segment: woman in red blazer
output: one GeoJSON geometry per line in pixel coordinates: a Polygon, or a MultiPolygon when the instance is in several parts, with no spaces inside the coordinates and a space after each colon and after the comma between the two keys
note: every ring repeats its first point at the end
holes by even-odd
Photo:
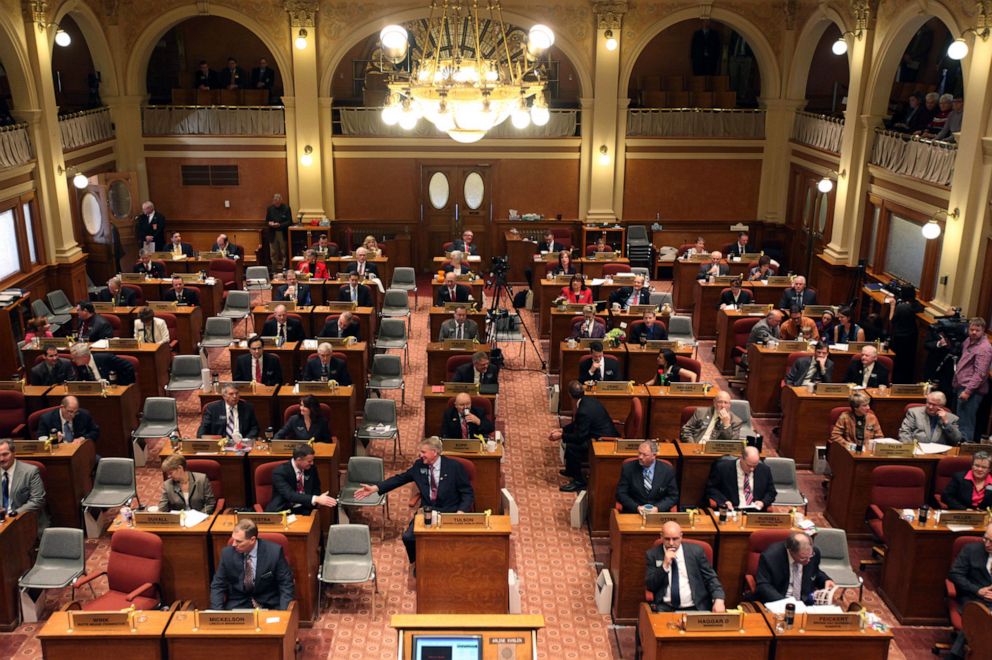
{"type": "Polygon", "coordinates": [[[299,274],[310,274],[311,277],[317,279],[329,279],[329,275],[325,261],[317,261],[316,254],[313,250],[307,250],[305,254],[305,258],[298,268],[299,274]]]}
{"type": "Polygon", "coordinates": [[[582,275],[573,275],[569,282],[568,286],[562,288],[561,295],[570,303],[574,303],[593,304],[593,295],[591,289],[586,286],[582,275]]]}

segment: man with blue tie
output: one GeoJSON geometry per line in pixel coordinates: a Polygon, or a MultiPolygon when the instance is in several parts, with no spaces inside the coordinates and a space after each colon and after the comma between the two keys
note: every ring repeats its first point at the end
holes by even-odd
{"type": "Polygon", "coordinates": [[[725,612],[725,592],[716,573],[708,560],[702,547],[694,543],[684,543],[681,526],[672,520],[663,525],[661,534],[662,544],[651,548],[646,555],[646,589],[653,593],[652,610],[662,612],[685,611],[711,611],[715,613],[725,612]]]}
{"type": "Polygon", "coordinates": [[[638,456],[636,461],[624,462],[616,490],[616,499],[623,508],[623,513],[642,513],[645,505],[653,505],[658,512],[666,512],[678,504],[679,492],[674,471],[668,463],[656,460],[658,444],[651,440],[646,440],[638,446],[638,456]]]}
{"type": "Polygon", "coordinates": [[[78,400],[75,396],[68,395],[62,398],[60,406],[41,415],[38,421],[37,435],[47,435],[52,443],[67,443],[80,442],[86,440],[96,441],[99,437],[99,428],[88,411],[80,408],[78,400]],[[56,432],[53,438],[52,431],[56,432]]]}
{"type": "Polygon", "coordinates": [[[369,307],[373,306],[372,294],[368,286],[360,283],[360,276],[357,272],[353,271],[348,274],[348,285],[342,286],[339,290],[338,297],[339,301],[346,302],[350,301],[355,303],[360,307],[369,307]]]}
{"type": "Polygon", "coordinates": [[[198,437],[209,436],[217,436],[233,439],[237,437],[244,438],[256,438],[259,434],[259,427],[253,407],[250,403],[239,400],[239,391],[236,386],[228,384],[222,390],[222,400],[213,402],[204,407],[202,419],[197,433],[198,437]]]}

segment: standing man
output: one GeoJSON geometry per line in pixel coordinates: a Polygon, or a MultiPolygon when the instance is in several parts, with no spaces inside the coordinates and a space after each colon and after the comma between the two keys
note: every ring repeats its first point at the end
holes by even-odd
{"type": "Polygon", "coordinates": [[[322,492],[318,471],[314,466],[315,454],[313,447],[308,444],[299,444],[294,447],[291,459],[279,465],[272,471],[272,497],[266,507],[266,511],[273,512],[288,510],[295,514],[308,515],[320,506],[335,507],[338,502],[326,492],[322,492]]]}
{"type": "Polygon", "coordinates": [[[283,385],[282,371],[279,359],[276,355],[264,352],[264,343],[262,337],[257,334],[248,339],[247,345],[249,353],[238,357],[234,366],[232,377],[233,381],[251,381],[268,386],[283,385]]]}
{"type": "Polygon", "coordinates": [[[563,476],[570,477],[571,481],[558,489],[563,492],[577,492],[586,488],[586,481],[582,471],[582,462],[589,456],[589,442],[604,437],[618,437],[619,435],[610,415],[598,399],[584,396],[585,392],[583,385],[577,380],[571,380],[568,385],[569,394],[576,403],[572,422],[561,429],[553,432],[548,436],[550,441],[564,443],[565,469],[559,472],[563,476]]]}
{"type": "Polygon", "coordinates": [[[142,205],[143,214],[138,217],[137,228],[136,232],[139,246],[150,252],[163,249],[165,244],[165,235],[166,217],[156,212],[154,204],[150,201],[145,201],[142,205]]]}
{"type": "Polygon", "coordinates": [[[959,426],[963,442],[969,442],[979,438],[975,428],[977,412],[982,400],[988,391],[988,374],[992,359],[992,347],[985,335],[986,323],[982,317],[975,317],[969,320],[968,337],[963,343],[961,356],[957,363],[952,383],[953,390],[958,399],[956,411],[959,417],[959,426]]]}
{"type": "Polygon", "coordinates": [[[715,571],[706,557],[704,550],[696,543],[682,543],[682,530],[678,522],[668,521],[662,527],[661,536],[662,544],[651,548],[646,554],[646,570],[645,587],[654,594],[651,606],[654,612],[667,612],[695,610],[719,613],[725,612],[725,592],[715,571]]]}
{"type": "Polygon", "coordinates": [[[814,590],[831,589],[836,585],[820,568],[820,551],[814,546],[810,537],[804,532],[794,532],[785,541],[773,544],[760,555],[756,578],[756,599],[763,603],[791,598],[809,605],[813,603],[814,590]]]}
{"type": "Polygon", "coordinates": [[[38,468],[30,464],[17,461],[12,439],[0,439],[0,506],[9,515],[15,515],[37,510],[37,530],[39,535],[50,523],[45,509],[46,491],[38,468]]]}
{"type": "Polygon", "coordinates": [[[248,82],[244,70],[239,66],[235,58],[229,57],[227,61],[227,67],[222,71],[220,76],[222,89],[236,90],[248,86],[248,82]]]}
{"type": "Polygon", "coordinates": [[[274,78],[275,72],[268,65],[267,59],[263,57],[259,59],[257,67],[253,68],[251,76],[251,86],[255,89],[265,89],[270,95],[274,85],[274,78]]]}
{"type": "Polygon", "coordinates": [[[231,536],[232,543],[224,548],[210,588],[210,609],[224,609],[228,610],[261,608],[286,611],[295,596],[294,578],[281,546],[275,542],[258,539],[258,528],[252,520],[239,520],[235,526],[231,536]]]}
{"type": "Polygon", "coordinates": [[[268,230],[267,234],[270,250],[270,262],[273,272],[280,272],[284,270],[286,264],[288,237],[288,229],[292,223],[292,216],[290,207],[283,203],[282,194],[276,193],[272,199],[272,204],[267,208],[265,220],[268,230]]]}
{"type": "Polygon", "coordinates": [[[674,471],[668,463],[656,460],[658,445],[654,440],[646,440],[638,446],[638,460],[624,462],[616,490],[616,500],[623,507],[622,513],[642,513],[645,505],[653,505],[658,512],[665,512],[678,505],[679,491],[674,471]]]}

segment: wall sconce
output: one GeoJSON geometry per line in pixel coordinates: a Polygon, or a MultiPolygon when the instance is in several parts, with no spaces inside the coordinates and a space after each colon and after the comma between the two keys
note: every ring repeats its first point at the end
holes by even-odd
{"type": "Polygon", "coordinates": [[[313,163],[313,147],[307,144],[304,148],[303,154],[300,159],[302,165],[306,167],[310,167],[313,163]]]}
{"type": "Polygon", "coordinates": [[[837,172],[836,170],[829,170],[817,183],[817,190],[824,194],[828,194],[833,190],[836,180],[841,177],[846,176],[846,171],[837,172]]]}
{"type": "Polygon", "coordinates": [[[54,40],[57,45],[61,47],[68,47],[72,42],[71,36],[67,32],[60,28],[56,32],[54,40]]]}
{"type": "Polygon", "coordinates": [[[969,52],[969,47],[965,37],[968,33],[972,33],[983,40],[987,40],[992,32],[988,26],[980,30],[975,28],[969,28],[965,29],[961,36],[953,41],[948,47],[947,51],[947,56],[954,60],[961,60],[967,56],[969,52]]]}
{"type": "MultiPolygon", "coordinates": [[[[75,188],[82,190],[86,188],[89,184],[89,180],[87,176],[77,169],[71,179],[71,180],[75,188]]],[[[60,164],[57,167],[57,171],[60,176],[64,174],[67,176],[73,172],[73,170],[68,170],[60,164]]]]}
{"type": "Polygon", "coordinates": [[[306,49],[307,45],[307,40],[308,34],[306,28],[300,28],[298,35],[295,40],[295,47],[300,50],[306,49]]]}
{"type": "Polygon", "coordinates": [[[921,227],[921,231],[924,238],[930,240],[938,238],[942,234],[942,229],[940,224],[940,220],[957,219],[960,214],[959,208],[956,208],[949,212],[942,210],[937,211],[926,224],[921,227]]]}
{"type": "Polygon", "coordinates": [[[618,46],[618,41],[613,32],[612,29],[607,29],[604,34],[606,41],[605,45],[608,51],[612,51],[616,50],[618,46]]]}
{"type": "Polygon", "coordinates": [[[847,53],[849,46],[846,37],[851,35],[857,39],[861,39],[863,32],[861,29],[856,31],[844,31],[833,44],[831,48],[833,53],[838,56],[847,53]]]}
{"type": "Polygon", "coordinates": [[[599,149],[599,163],[604,166],[610,165],[610,158],[608,152],[608,148],[606,145],[602,145],[599,149]]]}

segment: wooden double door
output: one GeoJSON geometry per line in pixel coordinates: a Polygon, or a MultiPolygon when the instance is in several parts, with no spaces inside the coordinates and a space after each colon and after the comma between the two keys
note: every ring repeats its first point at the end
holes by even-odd
{"type": "Polygon", "coordinates": [[[418,239],[418,265],[421,272],[434,271],[433,257],[444,255],[444,244],[460,238],[465,230],[472,230],[482,264],[471,265],[472,271],[481,272],[489,265],[492,219],[493,172],[490,164],[470,163],[452,163],[430,164],[421,164],[420,203],[422,211],[421,225],[418,239]]]}

